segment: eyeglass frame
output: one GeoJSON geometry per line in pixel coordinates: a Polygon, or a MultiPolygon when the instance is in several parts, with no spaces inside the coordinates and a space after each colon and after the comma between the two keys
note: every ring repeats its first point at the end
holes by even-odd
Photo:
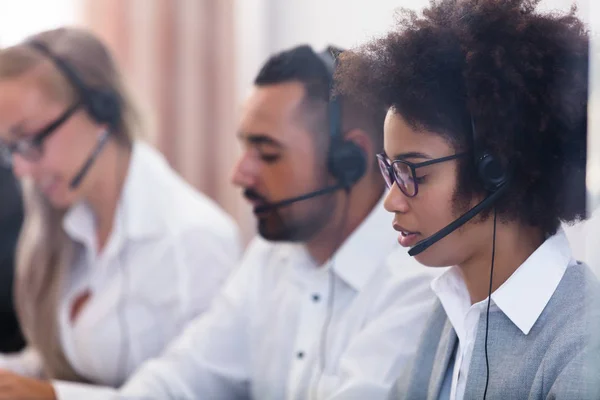
{"type": "Polygon", "coordinates": [[[82,103],[76,102],[69,107],[58,117],[53,121],[48,124],[37,133],[33,135],[23,138],[21,138],[12,143],[0,143],[0,158],[3,163],[7,165],[12,165],[12,158],[14,153],[17,153],[24,158],[31,162],[35,162],[39,160],[43,154],[42,146],[45,140],[47,139],[77,111],[82,103]],[[34,157],[26,155],[26,151],[35,149],[39,151],[39,155],[34,157]]]}
{"type": "Polygon", "coordinates": [[[416,169],[457,159],[468,154],[467,152],[463,152],[439,158],[433,159],[418,163],[413,163],[402,159],[390,160],[385,153],[380,153],[376,154],[377,160],[383,162],[387,170],[384,172],[381,167],[382,164],[378,162],[379,168],[389,190],[393,185],[395,183],[404,195],[410,198],[415,197],[418,193],[419,186],[416,180],[416,169]],[[400,184],[402,181],[397,175],[393,167],[397,162],[405,165],[410,168],[411,173],[415,187],[414,194],[411,195],[406,193],[403,189],[404,185],[400,184]],[[386,178],[384,174],[386,171],[389,177],[393,178],[393,183],[388,186],[386,178]]]}

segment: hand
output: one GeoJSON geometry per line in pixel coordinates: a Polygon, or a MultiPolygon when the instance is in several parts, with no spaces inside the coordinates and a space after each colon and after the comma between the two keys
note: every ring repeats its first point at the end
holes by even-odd
{"type": "Polygon", "coordinates": [[[24,377],[5,370],[0,369],[0,400],[57,400],[53,387],[49,382],[41,380],[24,377]]]}

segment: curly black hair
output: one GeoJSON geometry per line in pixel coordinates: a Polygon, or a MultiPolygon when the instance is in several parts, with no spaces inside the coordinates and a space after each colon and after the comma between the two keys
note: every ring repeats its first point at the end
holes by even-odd
{"type": "MultiPolygon", "coordinates": [[[[495,206],[500,216],[539,227],[548,235],[556,232],[561,221],[572,222],[585,218],[585,171],[587,139],[588,65],[589,36],[586,27],[576,16],[576,6],[567,13],[542,13],[536,10],[539,0],[443,0],[431,2],[421,15],[405,10],[399,13],[397,30],[343,55],[336,76],[337,92],[365,102],[381,101],[398,113],[415,129],[435,132],[446,138],[458,150],[470,150],[473,146],[472,118],[477,128],[477,147],[484,149],[515,170],[505,198],[495,206]]],[[[485,190],[475,172],[473,156],[461,164],[459,175],[458,197],[469,198],[485,190]]]]}

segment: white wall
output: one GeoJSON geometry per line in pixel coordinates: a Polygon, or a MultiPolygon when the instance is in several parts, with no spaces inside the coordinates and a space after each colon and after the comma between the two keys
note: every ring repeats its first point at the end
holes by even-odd
{"type": "Polygon", "coordinates": [[[319,48],[323,47],[327,44],[334,44],[345,47],[351,47],[359,44],[374,36],[380,35],[390,30],[393,26],[395,10],[401,7],[409,7],[413,9],[420,9],[428,4],[428,0],[287,0],[283,1],[271,0],[273,16],[271,45],[273,50],[283,49],[304,42],[319,48]]]}
{"type": "Polygon", "coordinates": [[[591,39],[590,90],[590,99],[588,109],[588,148],[587,185],[590,193],[588,211],[593,214],[592,218],[587,222],[580,236],[573,238],[584,242],[586,260],[592,267],[598,276],[600,276],[600,163],[600,113],[596,112],[600,107],[600,13],[600,3],[596,0],[590,1],[591,7],[588,7],[586,15],[592,31],[591,39]]]}
{"type": "Polygon", "coordinates": [[[331,44],[346,47],[351,47],[361,43],[371,37],[385,33],[393,26],[394,10],[400,6],[423,7],[429,0],[236,0],[237,24],[238,58],[241,62],[238,68],[238,81],[241,97],[243,98],[255,74],[260,66],[270,54],[305,42],[319,49],[331,44]]]}
{"type": "MultiPolygon", "coordinates": [[[[396,12],[399,8],[404,7],[419,11],[429,4],[429,0],[236,0],[238,56],[238,84],[241,98],[245,97],[246,92],[259,67],[270,54],[305,42],[320,50],[328,44],[332,44],[348,48],[363,43],[373,37],[382,35],[393,28],[396,12]]],[[[568,10],[573,2],[569,0],[542,0],[541,8],[548,10],[568,10]]],[[[577,0],[580,16],[587,21],[590,11],[590,6],[588,0],[577,0]]]]}
{"type": "Polygon", "coordinates": [[[261,65],[272,51],[269,41],[270,31],[271,33],[270,23],[271,15],[268,0],[235,0],[235,39],[237,46],[236,64],[237,68],[236,79],[240,102],[246,97],[246,93],[261,65]]]}
{"type": "MultiPolygon", "coordinates": [[[[272,51],[280,50],[304,42],[308,43],[319,48],[331,43],[347,47],[351,47],[364,42],[370,38],[387,32],[394,26],[394,12],[403,7],[418,11],[429,5],[429,0],[272,0],[263,1],[269,8],[269,22],[267,26],[270,31],[269,44],[272,51]]],[[[541,9],[552,10],[568,10],[573,2],[569,0],[542,0],[541,9]]],[[[589,13],[589,2],[582,0],[577,0],[580,16],[586,20],[589,13]]]]}
{"type": "Polygon", "coordinates": [[[0,0],[0,46],[8,46],[19,42],[29,35],[36,33],[40,31],[57,27],[64,25],[77,24],[79,15],[79,0],[0,0]]]}

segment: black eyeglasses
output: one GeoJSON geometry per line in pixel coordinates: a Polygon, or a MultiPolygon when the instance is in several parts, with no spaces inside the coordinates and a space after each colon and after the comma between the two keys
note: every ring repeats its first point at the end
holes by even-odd
{"type": "Polygon", "coordinates": [[[71,106],[60,116],[37,133],[29,137],[19,139],[12,143],[0,143],[0,161],[7,166],[12,166],[12,156],[15,152],[30,162],[34,162],[38,161],[44,152],[42,146],[44,141],[72,116],[79,107],[81,103],[76,103],[71,106]]]}
{"type": "Polygon", "coordinates": [[[380,169],[388,188],[391,188],[395,182],[403,193],[408,197],[413,197],[417,195],[418,191],[418,180],[416,174],[416,169],[422,167],[428,166],[456,159],[465,155],[467,153],[460,153],[419,163],[413,163],[403,160],[397,160],[389,161],[385,154],[377,154],[377,158],[380,169]]]}

